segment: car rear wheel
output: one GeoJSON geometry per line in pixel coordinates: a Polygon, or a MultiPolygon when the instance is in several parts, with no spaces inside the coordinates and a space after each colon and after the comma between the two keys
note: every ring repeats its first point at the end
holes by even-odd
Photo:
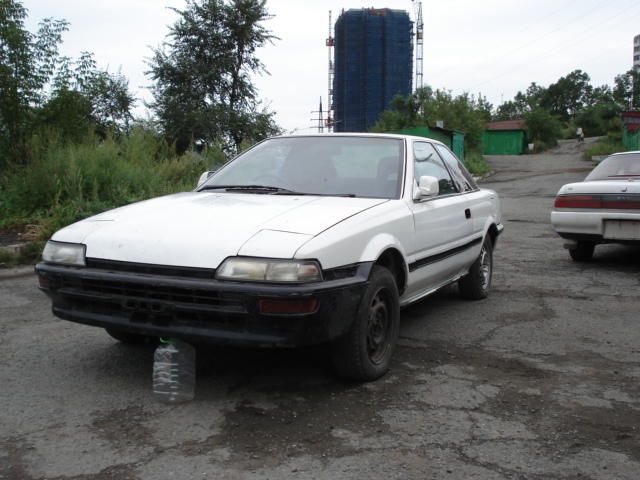
{"type": "Polygon", "coordinates": [[[113,338],[117,340],[122,343],[131,345],[152,344],[157,342],[157,339],[155,337],[127,332],[110,328],[105,328],[106,332],[113,338]]]}
{"type": "Polygon", "coordinates": [[[592,259],[595,247],[595,243],[585,242],[577,242],[576,247],[569,250],[569,254],[574,261],[583,262],[588,261],[592,259]]]}
{"type": "Polygon", "coordinates": [[[472,265],[468,274],[461,278],[458,283],[460,293],[463,298],[473,300],[485,299],[488,295],[492,278],[493,265],[492,244],[491,238],[487,236],[482,245],[480,255],[472,265]]]}
{"type": "Polygon", "coordinates": [[[339,376],[346,379],[360,381],[372,381],[382,376],[389,370],[391,358],[396,346],[399,330],[400,311],[398,290],[394,277],[388,269],[378,266],[374,266],[369,281],[369,285],[359,305],[357,316],[348,333],[334,342],[332,346],[332,358],[333,364],[339,376]]]}

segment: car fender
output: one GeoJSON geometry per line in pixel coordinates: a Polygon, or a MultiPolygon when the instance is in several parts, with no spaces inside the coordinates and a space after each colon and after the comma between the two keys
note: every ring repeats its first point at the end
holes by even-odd
{"type": "Polygon", "coordinates": [[[373,237],[367,244],[363,250],[360,258],[360,262],[376,262],[387,249],[395,249],[401,254],[403,261],[403,267],[405,271],[405,274],[408,274],[408,269],[406,259],[406,253],[399,240],[389,233],[380,233],[373,237]]]}
{"type": "Polygon", "coordinates": [[[323,267],[327,269],[340,267],[360,262],[372,262],[377,260],[384,250],[391,247],[395,248],[406,258],[405,248],[413,234],[413,217],[403,201],[392,201],[369,209],[339,223],[316,236],[300,247],[295,254],[295,258],[304,259],[318,259],[323,267]]]}
{"type": "Polygon", "coordinates": [[[491,215],[487,217],[483,230],[483,237],[482,235],[483,241],[487,238],[487,236],[491,235],[493,243],[494,249],[497,241],[497,238],[500,234],[502,230],[501,225],[499,221],[495,216],[491,215]],[[491,229],[495,229],[494,233],[491,229]]]}

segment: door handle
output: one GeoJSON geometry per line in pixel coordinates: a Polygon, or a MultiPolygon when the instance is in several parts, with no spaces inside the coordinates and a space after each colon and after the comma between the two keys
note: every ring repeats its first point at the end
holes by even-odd
{"type": "Polygon", "coordinates": [[[469,208],[465,209],[465,217],[466,219],[470,219],[471,217],[471,212],[469,208]]]}

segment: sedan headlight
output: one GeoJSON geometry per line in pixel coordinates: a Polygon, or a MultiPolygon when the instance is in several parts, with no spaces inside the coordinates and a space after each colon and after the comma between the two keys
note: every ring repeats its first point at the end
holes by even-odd
{"type": "Polygon", "coordinates": [[[82,244],[68,243],[53,241],[48,241],[43,251],[42,257],[45,262],[67,265],[80,266],[85,266],[85,256],[86,246],[82,244]]]}
{"type": "Polygon", "coordinates": [[[310,282],[323,280],[319,264],[314,261],[278,260],[236,257],[225,260],[222,265],[218,268],[216,276],[218,279],[275,282],[310,282]]]}

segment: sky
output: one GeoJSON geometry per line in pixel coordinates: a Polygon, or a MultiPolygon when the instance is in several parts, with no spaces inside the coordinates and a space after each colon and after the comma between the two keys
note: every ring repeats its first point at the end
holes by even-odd
{"type": "MultiPolygon", "coordinates": [[[[431,1],[422,1],[424,24],[424,83],[436,88],[448,89],[455,93],[481,93],[496,106],[533,82],[546,86],[575,69],[582,69],[590,75],[594,85],[613,84],[613,77],[632,68],[634,35],[640,34],[640,2],[636,0],[464,0],[431,1]]],[[[264,24],[280,39],[258,50],[258,55],[270,74],[254,78],[260,98],[276,115],[277,123],[287,131],[310,132],[317,123],[311,121],[321,96],[326,106],[328,53],[325,43],[329,28],[328,11],[332,10],[334,21],[342,9],[374,7],[404,9],[413,15],[414,3],[410,0],[267,0],[267,7],[273,17],[264,24]]],[[[148,115],[143,101],[152,99],[149,90],[150,80],[145,76],[152,47],[161,45],[176,16],[170,7],[181,9],[186,4],[183,0],[22,0],[29,12],[28,29],[34,32],[39,21],[46,17],[63,18],[70,22],[69,31],[65,33],[61,53],[75,59],[83,51],[93,52],[99,67],[121,72],[130,80],[130,88],[139,100],[135,112],[139,117],[148,115]]]]}

